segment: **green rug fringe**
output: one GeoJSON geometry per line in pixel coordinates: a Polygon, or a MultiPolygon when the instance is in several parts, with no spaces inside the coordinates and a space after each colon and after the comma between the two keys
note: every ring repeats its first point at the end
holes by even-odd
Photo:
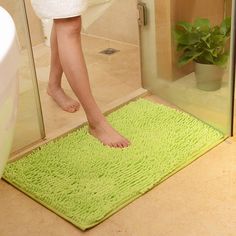
{"type": "Polygon", "coordinates": [[[64,137],[50,142],[23,158],[7,165],[4,174],[4,179],[46,207],[83,230],[93,227],[107,218],[184,167],[221,142],[226,138],[223,134],[210,126],[185,113],[162,105],[158,105],[143,99],[139,99],[110,114],[108,118],[112,125],[131,141],[132,145],[125,149],[116,149],[103,146],[100,142],[88,134],[86,126],[64,137]]]}

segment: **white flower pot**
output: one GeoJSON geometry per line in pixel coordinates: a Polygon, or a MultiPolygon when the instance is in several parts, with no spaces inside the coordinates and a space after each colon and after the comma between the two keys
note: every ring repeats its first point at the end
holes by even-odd
{"type": "Polygon", "coordinates": [[[195,63],[195,72],[197,87],[202,90],[209,91],[214,91],[220,89],[221,87],[223,76],[225,71],[224,68],[220,67],[216,65],[204,64],[199,63],[195,63]]]}

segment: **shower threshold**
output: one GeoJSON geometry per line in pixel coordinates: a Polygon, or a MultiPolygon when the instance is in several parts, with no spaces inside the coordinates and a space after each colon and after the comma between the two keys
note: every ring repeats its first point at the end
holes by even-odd
{"type": "MultiPolygon", "coordinates": [[[[70,133],[79,128],[87,124],[87,120],[85,116],[78,118],[78,123],[73,127],[72,125],[64,126],[64,127],[57,130],[58,131],[48,133],[45,139],[42,139],[24,148],[12,153],[9,160],[9,163],[19,159],[33,151],[35,149],[55,139],[65,136],[69,133],[70,133]]],[[[116,110],[122,106],[130,102],[139,98],[148,96],[150,94],[149,93],[146,89],[140,88],[136,90],[123,97],[117,99],[107,104],[102,110],[102,112],[106,115],[116,110]]]]}

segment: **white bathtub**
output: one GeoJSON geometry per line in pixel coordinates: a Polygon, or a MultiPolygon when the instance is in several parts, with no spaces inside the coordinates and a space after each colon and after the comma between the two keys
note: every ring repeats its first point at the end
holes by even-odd
{"type": "Polygon", "coordinates": [[[6,10],[0,7],[0,178],[1,178],[6,163],[10,153],[13,137],[15,123],[16,119],[16,115],[18,95],[18,85],[17,74],[19,58],[20,54],[19,53],[18,44],[16,38],[16,31],[14,23],[11,17],[6,10]]]}

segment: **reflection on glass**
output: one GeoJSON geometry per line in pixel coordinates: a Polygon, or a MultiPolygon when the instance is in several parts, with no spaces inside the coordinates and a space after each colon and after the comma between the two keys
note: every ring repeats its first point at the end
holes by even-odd
{"type": "Polygon", "coordinates": [[[12,16],[16,25],[17,30],[17,34],[19,41],[19,45],[21,52],[21,62],[19,72],[19,103],[17,120],[13,148],[13,152],[25,147],[40,139],[44,136],[44,132],[38,94],[37,93],[37,85],[34,71],[34,67],[32,59],[31,48],[29,37],[24,6],[22,1],[15,0],[11,1],[5,0],[0,0],[0,5],[8,11],[12,16]]]}
{"type": "Polygon", "coordinates": [[[215,127],[227,134],[231,133],[231,125],[230,121],[231,113],[231,84],[230,67],[231,59],[230,48],[230,36],[232,0],[211,0],[187,1],[183,0],[161,1],[154,1],[145,1],[150,10],[149,15],[149,26],[141,28],[142,60],[144,86],[149,89],[157,95],[215,127]]]}

